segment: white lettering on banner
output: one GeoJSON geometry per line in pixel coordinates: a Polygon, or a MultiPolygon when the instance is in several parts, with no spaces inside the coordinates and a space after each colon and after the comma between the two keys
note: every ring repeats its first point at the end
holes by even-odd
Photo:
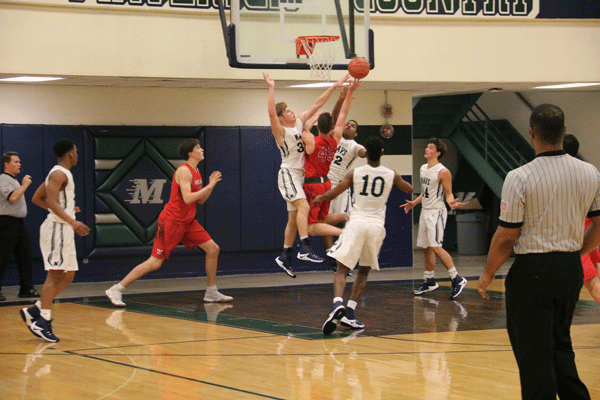
{"type": "MultiPolygon", "coordinates": [[[[393,18],[412,17],[477,18],[536,18],[539,12],[541,0],[372,0],[366,4],[371,4],[370,13],[393,18]]],[[[8,3],[19,3],[62,6],[67,5],[82,7],[118,7],[135,8],[146,7],[158,10],[171,10],[214,13],[218,11],[218,2],[214,0],[4,0],[8,3]]],[[[241,9],[257,13],[266,12],[279,12],[280,3],[284,6],[287,12],[294,12],[300,9],[293,6],[302,0],[289,0],[285,2],[281,2],[274,0],[239,0],[241,9]]],[[[363,12],[366,0],[353,0],[355,10],[359,13],[363,12]]],[[[231,0],[225,0],[225,8],[229,11],[231,0]]],[[[589,0],[577,0],[581,2],[589,0]]],[[[562,0],[551,0],[557,2],[562,0]]]]}
{"type": "Polygon", "coordinates": [[[165,179],[155,179],[151,180],[151,184],[149,188],[147,179],[134,179],[130,181],[135,184],[134,188],[125,190],[131,194],[132,198],[125,201],[131,204],[159,204],[163,203],[162,194],[163,188],[167,180],[165,179]]]}

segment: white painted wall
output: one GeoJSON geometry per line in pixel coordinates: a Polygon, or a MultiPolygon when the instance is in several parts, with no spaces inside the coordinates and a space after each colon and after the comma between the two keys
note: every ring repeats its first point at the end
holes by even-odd
{"type": "MultiPolygon", "coordinates": [[[[574,134],[580,142],[580,148],[579,152],[586,162],[590,162],[600,169],[600,91],[592,92],[566,92],[544,91],[529,91],[521,93],[533,107],[545,103],[555,104],[563,109],[568,133],[574,134]]],[[[529,118],[532,112],[513,92],[493,92],[486,93],[479,99],[478,104],[491,119],[507,119],[529,142],[529,118]]]]}
{"type": "MultiPolygon", "coordinates": [[[[43,6],[17,2],[0,4],[0,48],[3,52],[0,62],[0,73],[158,77],[220,79],[256,79],[257,71],[228,68],[221,27],[217,12],[180,12],[131,7],[89,8],[71,6],[65,1],[65,6],[43,6]]],[[[375,66],[370,79],[384,82],[405,81],[476,82],[581,81],[598,80],[600,68],[600,27],[596,21],[512,20],[433,20],[429,18],[373,17],[370,24],[375,34],[375,66]]],[[[307,79],[307,71],[280,71],[272,71],[272,78],[307,79]]]]}

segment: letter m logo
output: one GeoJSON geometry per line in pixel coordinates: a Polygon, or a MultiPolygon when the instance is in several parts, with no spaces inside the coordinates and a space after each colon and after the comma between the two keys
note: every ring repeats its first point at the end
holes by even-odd
{"type": "Polygon", "coordinates": [[[125,199],[123,200],[131,204],[162,204],[163,202],[162,195],[163,187],[167,181],[166,179],[151,179],[149,188],[147,179],[133,179],[129,181],[134,183],[134,187],[126,190],[131,195],[131,199],[125,199]]]}

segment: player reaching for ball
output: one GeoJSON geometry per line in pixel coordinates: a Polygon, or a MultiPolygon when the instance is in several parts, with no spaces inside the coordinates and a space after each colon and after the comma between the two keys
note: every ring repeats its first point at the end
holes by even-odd
{"type": "Polygon", "coordinates": [[[329,99],[335,90],[343,85],[349,79],[349,75],[344,76],[318,97],[309,109],[301,113],[296,117],[293,111],[283,102],[276,103],[274,90],[275,86],[275,81],[269,78],[268,74],[262,73],[269,88],[268,111],[273,135],[281,153],[282,160],[280,170],[278,174],[278,185],[281,195],[287,203],[288,215],[288,221],[285,231],[283,253],[274,260],[290,277],[297,277],[291,266],[291,262],[294,240],[298,231],[301,240],[300,249],[297,255],[297,259],[318,263],[322,263],[323,259],[313,254],[308,233],[308,215],[310,207],[302,188],[304,180],[304,151],[305,145],[302,135],[304,126],[329,99]]]}

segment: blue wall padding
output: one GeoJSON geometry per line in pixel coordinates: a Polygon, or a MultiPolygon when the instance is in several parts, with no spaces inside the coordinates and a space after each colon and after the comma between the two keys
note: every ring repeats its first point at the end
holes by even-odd
{"type": "MultiPolygon", "coordinates": [[[[212,171],[219,170],[223,176],[205,205],[198,205],[197,218],[221,249],[218,269],[220,274],[237,274],[281,272],[273,260],[281,251],[287,218],[287,208],[277,188],[277,174],[281,160],[270,127],[141,127],[18,125],[0,125],[0,145],[3,151],[18,151],[23,167],[23,173],[16,178],[20,181],[25,174],[32,175],[33,185],[27,190],[28,214],[26,221],[34,249],[34,284],[41,285],[46,277],[39,249],[39,228],[48,213],[30,202],[33,194],[57,160],[52,151],[53,144],[63,137],[74,141],[78,149],[79,163],[72,169],[76,187],[76,202],[82,211],[76,217],[91,227],[96,228],[94,213],[112,213],[110,207],[97,197],[95,190],[112,171],[95,171],[95,147],[99,136],[118,139],[144,136],[151,139],[153,144],[162,155],[168,158],[176,156],[173,148],[165,149],[162,143],[171,143],[175,137],[198,137],[205,152],[205,160],[198,165],[206,186],[212,171]]],[[[75,281],[117,281],[127,274],[133,267],[150,256],[151,246],[147,244],[132,246],[123,241],[103,239],[105,247],[96,246],[95,232],[92,228],[92,233],[86,238],[76,237],[80,268],[75,281]]],[[[380,262],[382,267],[412,266],[412,213],[407,214],[399,207],[409,196],[394,188],[388,203],[386,228],[387,236],[381,253],[380,262]]],[[[187,250],[179,246],[162,268],[146,276],[152,278],[204,276],[204,253],[198,249],[187,250]]],[[[16,268],[9,266],[2,282],[3,286],[19,284],[16,268]]],[[[295,267],[298,271],[321,270],[329,267],[297,261],[295,267]]],[[[314,251],[322,255],[325,251],[321,238],[312,238],[314,251]]],[[[118,235],[119,230],[104,226],[105,232],[114,232],[118,235]]],[[[404,176],[405,180],[410,181],[410,176],[404,176]]]]}

